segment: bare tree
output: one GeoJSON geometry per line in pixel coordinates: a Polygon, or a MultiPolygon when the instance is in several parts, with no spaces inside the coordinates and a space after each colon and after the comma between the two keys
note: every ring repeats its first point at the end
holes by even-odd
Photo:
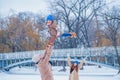
{"type": "Polygon", "coordinates": [[[89,34],[93,31],[91,31],[91,27],[90,25],[92,21],[95,18],[93,17],[97,14],[97,10],[98,11],[105,5],[101,2],[104,0],[57,0],[59,1],[55,1],[51,3],[52,7],[51,8],[55,10],[52,11],[62,23],[62,24],[66,25],[64,27],[68,29],[68,31],[73,31],[77,33],[78,38],[73,40],[69,41],[69,44],[72,44],[69,46],[73,46],[74,43],[74,47],[77,47],[79,45],[84,45],[86,47],[91,47],[91,40],[90,38],[91,34],[89,34]]]}
{"type": "Polygon", "coordinates": [[[120,73],[120,55],[117,48],[118,44],[118,41],[119,37],[118,37],[120,34],[119,30],[120,32],[120,18],[119,20],[120,14],[120,9],[115,7],[113,7],[112,10],[110,10],[104,14],[104,19],[106,24],[105,31],[104,30],[106,38],[108,38],[111,42],[115,49],[116,54],[117,58],[117,61],[119,65],[119,72],[117,73],[120,73]]]}

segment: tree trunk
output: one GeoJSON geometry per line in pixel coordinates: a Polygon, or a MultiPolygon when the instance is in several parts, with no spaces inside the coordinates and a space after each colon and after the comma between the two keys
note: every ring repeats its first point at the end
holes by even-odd
{"type": "Polygon", "coordinates": [[[115,50],[117,58],[118,66],[119,64],[119,68],[118,75],[120,72],[120,57],[118,53],[118,50],[116,45],[114,45],[115,50]]]}

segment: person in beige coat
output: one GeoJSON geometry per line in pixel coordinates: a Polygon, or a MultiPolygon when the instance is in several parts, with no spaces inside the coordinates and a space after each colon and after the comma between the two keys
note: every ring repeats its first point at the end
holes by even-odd
{"type": "MultiPolygon", "coordinates": [[[[53,77],[52,70],[51,66],[49,62],[50,60],[50,56],[51,56],[54,44],[54,42],[59,35],[62,35],[60,34],[58,35],[57,27],[55,22],[54,21],[54,17],[52,15],[48,15],[47,18],[46,26],[48,27],[50,35],[47,45],[45,51],[45,53],[43,54],[38,55],[33,57],[32,60],[34,62],[35,62],[38,68],[41,75],[41,79],[44,80],[53,80],[53,77]]],[[[67,36],[71,36],[71,38],[75,38],[76,36],[75,32],[74,34],[72,33],[68,33],[71,35],[67,35],[67,36]]],[[[67,34],[63,35],[64,36],[66,36],[66,35],[67,34]]]]}
{"type": "Polygon", "coordinates": [[[52,68],[50,63],[49,62],[52,51],[53,46],[49,46],[48,49],[48,51],[46,51],[45,55],[42,55],[42,53],[39,57],[40,60],[39,61],[37,65],[38,68],[41,76],[41,80],[53,80],[52,68]]]}
{"type": "Polygon", "coordinates": [[[56,27],[57,29],[56,22],[55,24],[54,19],[52,15],[48,15],[47,18],[46,27],[47,25],[49,30],[50,36],[48,42],[46,46],[46,48],[44,54],[40,54],[40,55],[33,56],[32,61],[35,62],[39,70],[41,76],[41,80],[53,80],[52,68],[51,67],[50,63],[49,63],[53,48],[55,39],[57,38],[57,32],[56,27]]]}
{"type": "Polygon", "coordinates": [[[84,59],[79,63],[78,61],[74,61],[73,64],[70,60],[70,56],[68,54],[67,56],[67,61],[69,68],[70,66],[70,71],[69,80],[79,80],[79,71],[82,67],[84,62],[85,62],[85,59],[84,59]]]}

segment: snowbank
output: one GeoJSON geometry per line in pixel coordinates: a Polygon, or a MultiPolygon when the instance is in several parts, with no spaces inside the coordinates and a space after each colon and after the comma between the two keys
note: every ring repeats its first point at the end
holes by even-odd
{"type": "MultiPolygon", "coordinates": [[[[120,80],[120,74],[118,75],[115,74],[119,71],[117,70],[105,67],[99,68],[97,67],[99,66],[84,66],[84,69],[79,71],[79,79],[82,80],[120,80]]],[[[20,67],[22,68],[17,67],[12,69],[8,72],[0,72],[0,80],[41,80],[40,74],[37,68],[33,67],[30,68],[26,67],[20,67]]],[[[54,80],[68,80],[69,78],[69,67],[66,67],[66,72],[60,71],[63,67],[52,67],[54,80]]]]}
{"type": "Polygon", "coordinates": [[[120,80],[120,73],[114,76],[114,80],[120,80]]]}
{"type": "MultiPolygon", "coordinates": [[[[104,67],[100,68],[97,67],[99,66],[85,66],[82,68],[84,69],[79,71],[79,75],[105,75],[103,76],[107,75],[111,76],[116,75],[116,73],[119,71],[111,68],[104,67]]],[[[35,67],[27,68],[23,67],[21,68],[17,67],[12,69],[11,69],[9,73],[14,74],[35,74],[33,75],[38,74],[39,74],[39,70],[35,67]]],[[[52,67],[53,73],[55,75],[68,75],[69,73],[69,67],[66,67],[66,71],[64,72],[65,71],[61,71],[59,70],[63,69],[62,65],[61,67],[52,67]]]]}

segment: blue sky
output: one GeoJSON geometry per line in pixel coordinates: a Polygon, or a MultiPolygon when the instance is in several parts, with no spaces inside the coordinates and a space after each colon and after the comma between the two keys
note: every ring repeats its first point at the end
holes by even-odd
{"type": "MultiPolygon", "coordinates": [[[[26,11],[30,11],[34,13],[36,13],[41,12],[45,14],[49,13],[48,9],[49,5],[48,7],[48,1],[44,0],[0,0],[0,16],[8,16],[9,14],[7,13],[10,13],[10,10],[14,10],[16,14],[18,12],[19,12],[23,11],[21,12],[26,11]]],[[[115,1],[113,3],[114,5],[119,4],[120,6],[120,0],[105,0],[108,2],[115,1]]]]}

